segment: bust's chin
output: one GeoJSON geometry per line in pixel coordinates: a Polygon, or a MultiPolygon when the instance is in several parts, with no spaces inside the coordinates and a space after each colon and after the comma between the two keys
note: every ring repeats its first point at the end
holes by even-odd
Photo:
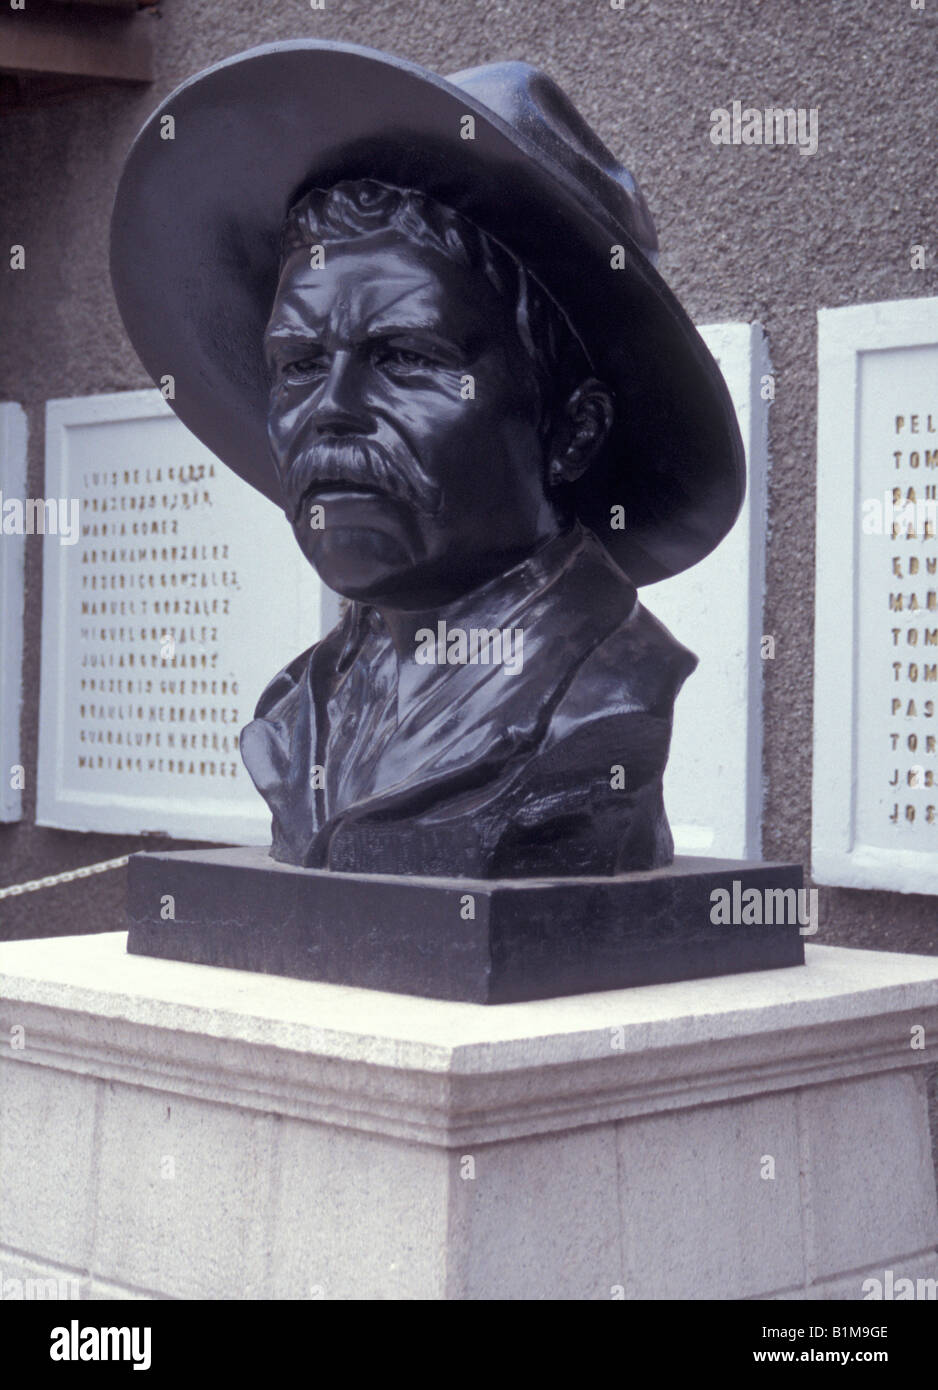
{"type": "Polygon", "coordinates": [[[405,536],[376,525],[363,522],[359,524],[333,524],[324,532],[308,532],[298,527],[295,531],[301,549],[326,585],[349,600],[378,604],[382,599],[391,599],[412,586],[416,567],[415,558],[405,536]]]}

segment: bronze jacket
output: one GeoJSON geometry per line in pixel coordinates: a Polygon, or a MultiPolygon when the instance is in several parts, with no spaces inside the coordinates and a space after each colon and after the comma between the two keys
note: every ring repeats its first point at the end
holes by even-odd
{"type": "Polygon", "coordinates": [[[673,843],[662,803],[662,776],[668,754],[674,697],[697,661],[638,601],[635,589],[591,532],[577,525],[511,570],[438,613],[448,631],[497,628],[523,633],[522,662],[512,671],[505,662],[429,665],[409,670],[407,697],[399,702],[398,655],[378,611],[356,603],[332,632],[289,664],[266,688],[240,741],[245,766],[273,813],[273,857],[284,862],[350,872],[486,878],[600,874],[659,867],[673,858],[673,843]]]}

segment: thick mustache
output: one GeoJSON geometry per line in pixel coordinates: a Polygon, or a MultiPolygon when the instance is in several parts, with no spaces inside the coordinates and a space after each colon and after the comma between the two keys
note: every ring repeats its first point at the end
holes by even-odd
{"type": "Polygon", "coordinates": [[[314,487],[333,483],[367,487],[430,513],[439,507],[439,492],[410,453],[402,448],[390,449],[375,440],[356,439],[342,440],[317,440],[297,454],[290,467],[286,488],[294,524],[298,519],[306,497],[314,487]]]}

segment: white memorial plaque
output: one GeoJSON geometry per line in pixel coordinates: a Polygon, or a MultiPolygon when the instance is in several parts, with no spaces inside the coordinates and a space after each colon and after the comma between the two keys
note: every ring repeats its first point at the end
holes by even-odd
{"type": "Polygon", "coordinates": [[[812,873],[819,883],[938,894],[938,402],[938,297],[819,311],[819,395],[812,873]]]}
{"type": "Polygon", "coordinates": [[[20,820],[22,777],[21,773],[19,734],[22,699],[22,669],[25,541],[24,512],[21,508],[26,499],[26,454],[27,432],[25,413],[17,403],[2,403],[0,407],[0,823],[20,820]]]}
{"type": "Polygon", "coordinates": [[[732,531],[711,555],[685,573],[641,590],[642,602],[701,660],[676,699],[671,751],[664,779],[665,802],[677,853],[742,859],[761,858],[762,788],[762,624],[767,468],[767,418],[771,388],[767,347],[759,324],[730,323],[704,327],[699,330],[721,368],[735,406],[747,457],[747,496],[732,531]]]}
{"type": "Polygon", "coordinates": [[[44,536],[42,652],[37,823],[46,826],[113,833],[162,832],[177,838],[256,844],[269,844],[270,815],[241,762],[238,740],[262,690],[280,668],[320,638],[322,586],[300,552],[283,513],[225,467],[178,420],[156,390],[48,402],[45,494],[65,517],[77,500],[81,525],[76,536],[44,536]]]}

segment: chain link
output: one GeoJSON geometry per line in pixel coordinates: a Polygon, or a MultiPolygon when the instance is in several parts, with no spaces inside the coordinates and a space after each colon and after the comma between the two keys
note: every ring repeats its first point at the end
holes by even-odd
{"type": "Polygon", "coordinates": [[[127,866],[129,855],[119,858],[101,862],[91,865],[11,886],[0,888],[0,899],[12,897],[84,878],[127,866]]]}

